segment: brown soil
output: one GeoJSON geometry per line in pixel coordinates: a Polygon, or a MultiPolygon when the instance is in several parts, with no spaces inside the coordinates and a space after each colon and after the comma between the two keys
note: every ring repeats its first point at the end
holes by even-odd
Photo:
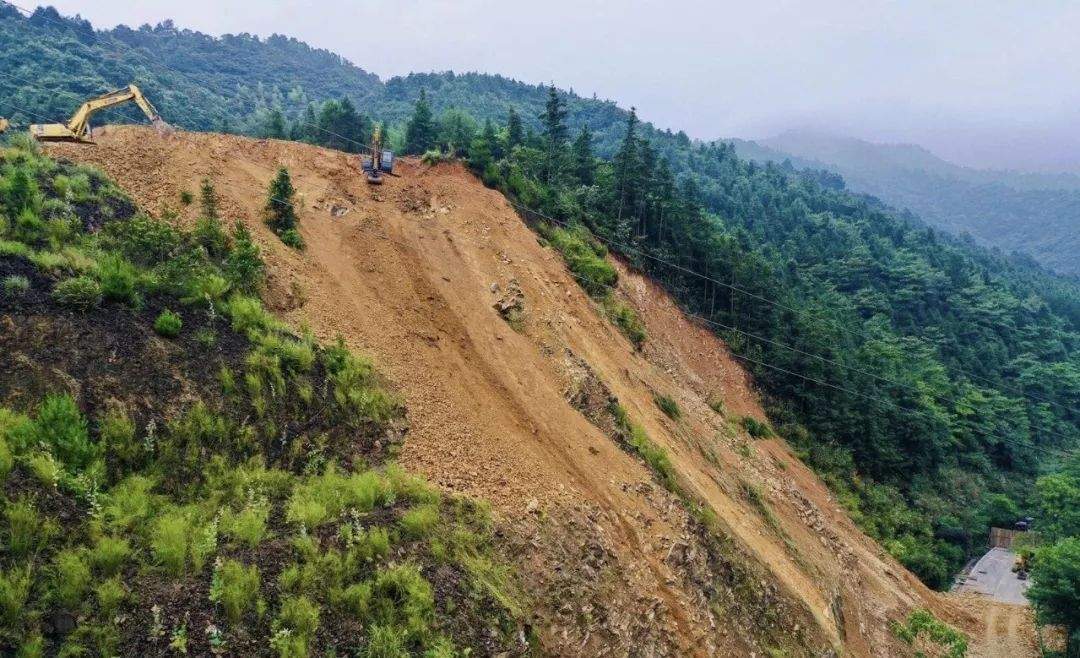
{"type": "Polygon", "coordinates": [[[979,595],[959,595],[953,600],[978,620],[976,627],[971,635],[972,640],[969,653],[970,658],[1035,658],[1039,655],[1033,611],[1029,606],[1014,605],[997,602],[979,595]]]}
{"type": "Polygon", "coordinates": [[[300,144],[209,134],[159,135],[148,129],[112,126],[101,133],[98,146],[50,145],[51,155],[100,165],[146,209],[176,209],[181,223],[194,221],[196,209],[179,205],[180,191],[196,191],[202,177],[213,179],[225,214],[251,226],[269,264],[269,303],[289,322],[309,325],[322,340],[341,335],[353,347],[368,352],[405,396],[411,427],[400,459],[444,489],[489,499],[538,612],[534,625],[547,652],[562,655],[763,655],[767,649],[786,649],[791,656],[836,652],[860,656],[903,656],[907,648],[892,637],[887,624],[922,606],[968,630],[978,624],[968,612],[928,590],[857,529],[819,479],[780,440],[752,441],[734,423],[744,414],[764,419],[749,378],[713,334],[684,317],[663,290],[621,267],[621,293],[642,313],[650,338],[639,353],[601,315],[567,272],[557,253],[543,247],[498,192],[486,189],[459,164],[426,167],[405,158],[379,189],[364,184],[356,157],[300,144]],[[672,495],[658,487],[646,467],[587,418],[588,400],[611,393],[669,454],[690,494],[716,511],[724,538],[713,543],[672,495]],[[277,166],[288,166],[296,188],[305,253],[283,246],[259,221],[267,185],[277,166]],[[523,294],[522,311],[509,323],[495,308],[513,279],[523,294]],[[665,417],[652,400],[655,394],[670,395],[684,412],[678,422],[665,417]],[[714,412],[705,401],[715,395],[724,400],[725,416],[714,412]],[[574,400],[583,382],[590,391],[574,400]]]}

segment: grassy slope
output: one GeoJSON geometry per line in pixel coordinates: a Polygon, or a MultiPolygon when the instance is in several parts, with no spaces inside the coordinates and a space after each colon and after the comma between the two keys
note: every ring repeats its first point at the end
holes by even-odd
{"type": "Polygon", "coordinates": [[[400,436],[402,408],[366,359],[291,333],[262,310],[253,286],[261,265],[242,231],[226,237],[216,222],[203,222],[194,233],[182,233],[136,212],[123,193],[96,171],[48,160],[23,147],[0,151],[0,179],[5,207],[0,224],[0,320],[3,324],[0,412],[0,472],[3,476],[0,572],[0,647],[24,655],[227,653],[294,656],[318,647],[365,655],[396,655],[405,649],[446,657],[468,647],[480,652],[520,651],[521,611],[509,571],[494,559],[490,524],[483,505],[442,495],[388,461],[400,436]],[[166,308],[176,310],[183,324],[174,338],[154,335],[175,333],[159,320],[166,308]]]}

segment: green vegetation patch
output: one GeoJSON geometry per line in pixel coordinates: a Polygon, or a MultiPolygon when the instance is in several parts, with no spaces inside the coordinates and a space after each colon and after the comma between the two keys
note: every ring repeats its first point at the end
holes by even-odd
{"type": "Polygon", "coordinates": [[[919,609],[910,613],[905,623],[893,622],[891,628],[894,634],[909,645],[918,646],[922,642],[927,642],[933,645],[950,658],[963,658],[967,655],[968,645],[967,638],[954,628],[939,620],[930,611],[923,609],[919,609]]]}

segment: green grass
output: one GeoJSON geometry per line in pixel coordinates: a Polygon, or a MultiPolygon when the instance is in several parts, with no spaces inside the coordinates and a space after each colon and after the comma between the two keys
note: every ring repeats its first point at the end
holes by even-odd
{"type": "Polygon", "coordinates": [[[169,338],[176,338],[180,333],[183,325],[181,317],[177,314],[167,309],[159,314],[154,323],[154,329],[159,335],[169,338]]]}
{"type": "Polygon", "coordinates": [[[911,612],[905,622],[892,622],[891,629],[894,634],[909,645],[913,645],[917,639],[924,638],[939,647],[948,658],[963,658],[967,655],[968,643],[967,638],[954,628],[936,618],[930,611],[923,609],[918,609],[911,612]]]}
{"type": "Polygon", "coordinates": [[[745,416],[741,418],[740,422],[743,427],[752,438],[757,439],[769,438],[775,435],[767,424],[756,419],[750,416],[745,416]]]}
{"type": "Polygon", "coordinates": [[[98,282],[87,276],[78,276],[73,278],[63,280],[54,286],[52,294],[53,299],[62,305],[76,310],[85,311],[100,305],[102,298],[102,290],[98,282]]]}
{"type": "Polygon", "coordinates": [[[5,277],[0,285],[0,289],[5,297],[13,298],[22,297],[30,290],[31,286],[29,279],[21,275],[10,275],[5,277]]]}
{"type": "Polygon", "coordinates": [[[655,394],[653,399],[660,410],[669,418],[676,421],[680,419],[682,414],[680,407],[674,399],[669,396],[661,394],[655,394]]]}

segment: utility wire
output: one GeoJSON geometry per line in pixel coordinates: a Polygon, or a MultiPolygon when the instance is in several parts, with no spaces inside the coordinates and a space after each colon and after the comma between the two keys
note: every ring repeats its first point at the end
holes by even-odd
{"type": "MultiPolygon", "coordinates": [[[[831,319],[813,315],[805,310],[800,310],[778,301],[772,300],[729,283],[724,282],[696,271],[660,258],[633,246],[593,233],[593,237],[605,244],[617,248],[624,253],[634,253],[659,263],[674,270],[703,279],[781,309],[825,322],[844,332],[870,340],[874,339],[870,334],[846,327],[831,319]]],[[[1050,404],[1073,414],[1080,414],[1078,410],[1020,389],[979,376],[959,368],[953,368],[958,372],[974,379],[978,379],[994,386],[1003,388],[1044,403],[1050,404]]],[[[559,220],[523,205],[511,199],[506,199],[510,205],[526,213],[530,213],[547,221],[568,227],[569,223],[563,220],[559,220]]]]}

